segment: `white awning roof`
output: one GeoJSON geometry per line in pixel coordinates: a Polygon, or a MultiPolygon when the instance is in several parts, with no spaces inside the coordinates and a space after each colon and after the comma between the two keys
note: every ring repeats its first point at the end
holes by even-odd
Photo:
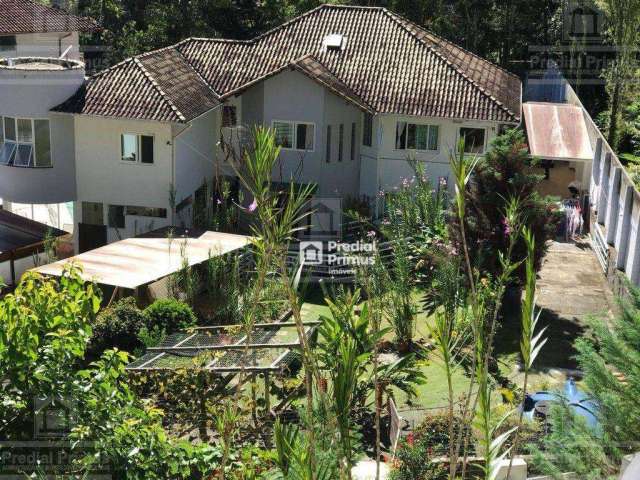
{"type": "Polygon", "coordinates": [[[242,248],[249,244],[251,238],[247,236],[209,231],[197,238],[131,238],[113,243],[54,263],[33,269],[33,271],[49,275],[60,276],[67,264],[74,262],[82,267],[82,278],[87,281],[94,281],[101,284],[132,289],[158,280],[181,270],[183,261],[183,252],[190,266],[204,262],[211,256],[219,256],[242,248]]]}
{"type": "Polygon", "coordinates": [[[529,146],[531,155],[540,159],[574,161],[592,161],[594,156],[582,108],[567,104],[527,102],[523,104],[523,110],[529,146]]]}

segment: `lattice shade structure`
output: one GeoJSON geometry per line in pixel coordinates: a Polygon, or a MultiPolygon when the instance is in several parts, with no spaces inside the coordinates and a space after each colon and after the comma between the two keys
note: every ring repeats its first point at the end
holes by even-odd
{"type": "MultiPolygon", "coordinates": [[[[255,324],[251,336],[246,336],[239,325],[207,327],[200,327],[168,336],[159,346],[147,349],[145,354],[127,366],[128,371],[158,370],[174,370],[184,368],[200,368],[219,373],[238,373],[242,371],[261,373],[277,372],[287,367],[296,354],[292,351],[301,347],[295,323],[291,322],[278,322],[269,324],[255,324]]],[[[309,340],[319,322],[304,322],[305,337],[309,340]]]]}

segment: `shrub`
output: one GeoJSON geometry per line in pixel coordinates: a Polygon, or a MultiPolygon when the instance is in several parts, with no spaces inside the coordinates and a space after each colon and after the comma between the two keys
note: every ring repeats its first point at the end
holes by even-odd
{"type": "Polygon", "coordinates": [[[89,350],[91,354],[98,355],[106,349],[116,347],[121,350],[131,352],[140,345],[137,335],[140,329],[146,325],[146,316],[137,306],[134,297],[127,297],[116,302],[112,305],[101,311],[96,318],[89,350]]]}
{"type": "Polygon", "coordinates": [[[186,304],[174,299],[159,299],[145,309],[144,313],[146,317],[149,328],[155,328],[159,330],[164,330],[167,335],[176,331],[194,326],[197,322],[196,316],[191,308],[186,304]]]}
{"type": "MultiPolygon", "coordinates": [[[[546,240],[554,238],[561,217],[551,197],[541,197],[535,190],[542,177],[528,172],[530,164],[527,146],[522,132],[518,130],[511,130],[493,140],[492,146],[486,157],[480,160],[474,171],[473,180],[467,192],[466,213],[465,218],[469,245],[475,246],[470,252],[472,259],[482,273],[497,273],[501,269],[498,252],[506,252],[510,231],[505,219],[505,212],[508,200],[516,197],[520,202],[524,223],[529,226],[536,239],[535,266],[539,268],[547,248],[546,240]]],[[[512,259],[518,261],[526,255],[525,242],[520,238],[512,253],[512,259]]],[[[460,231],[456,224],[449,230],[456,240],[460,240],[460,231]]],[[[520,278],[524,273],[523,266],[519,270],[520,278]]]]}

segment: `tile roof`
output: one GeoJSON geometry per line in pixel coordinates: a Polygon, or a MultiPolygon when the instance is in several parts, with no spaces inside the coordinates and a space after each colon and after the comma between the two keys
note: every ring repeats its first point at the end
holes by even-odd
{"type": "Polygon", "coordinates": [[[0,34],[14,34],[60,32],[70,32],[75,31],[86,32],[98,30],[99,26],[94,20],[90,18],[73,15],[61,9],[47,6],[35,0],[0,0],[0,34]]]}
{"type": "Polygon", "coordinates": [[[183,123],[190,121],[220,104],[219,98],[176,49],[169,47],[126,60],[94,76],[73,96],[54,110],[81,114],[183,123]]]}
{"type": "MultiPolygon", "coordinates": [[[[129,63],[142,60],[145,55],[171,56],[175,60],[177,51],[222,100],[288,68],[298,70],[366,111],[382,114],[388,113],[435,117],[486,120],[501,122],[519,122],[521,106],[521,83],[518,77],[382,8],[322,5],[249,41],[191,38],[165,49],[128,60],[89,80],[84,106],[69,110],[75,113],[114,115],[113,108],[103,108],[114,103],[135,103],[136,109],[127,111],[142,118],[159,119],[165,117],[150,109],[142,112],[145,99],[129,97],[143,93],[138,83],[139,73],[131,70],[129,63]],[[322,46],[324,37],[336,33],[344,35],[345,43],[342,50],[328,50],[322,46]],[[101,89],[92,88],[92,84],[106,81],[112,85],[109,96],[101,89]],[[138,91],[129,85],[130,81],[138,86],[138,91]]],[[[184,89],[174,88],[170,97],[177,106],[184,89]]],[[[160,83],[151,68],[147,68],[147,81],[160,83]]],[[[192,93],[185,101],[196,98],[192,93]]],[[[156,106],[149,98],[150,107],[156,106]]],[[[69,111],[64,105],[60,110],[69,111]]]]}

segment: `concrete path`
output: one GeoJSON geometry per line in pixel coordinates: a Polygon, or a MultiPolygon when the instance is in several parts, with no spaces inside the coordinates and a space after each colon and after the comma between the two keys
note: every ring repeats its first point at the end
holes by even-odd
{"type": "Polygon", "coordinates": [[[537,306],[543,309],[540,323],[548,326],[547,336],[549,340],[543,350],[538,367],[562,369],[576,369],[573,344],[578,337],[587,334],[585,322],[589,317],[594,316],[607,318],[611,316],[615,308],[615,301],[605,279],[603,272],[589,243],[585,241],[578,243],[552,243],[542,265],[537,284],[537,306]]]}

